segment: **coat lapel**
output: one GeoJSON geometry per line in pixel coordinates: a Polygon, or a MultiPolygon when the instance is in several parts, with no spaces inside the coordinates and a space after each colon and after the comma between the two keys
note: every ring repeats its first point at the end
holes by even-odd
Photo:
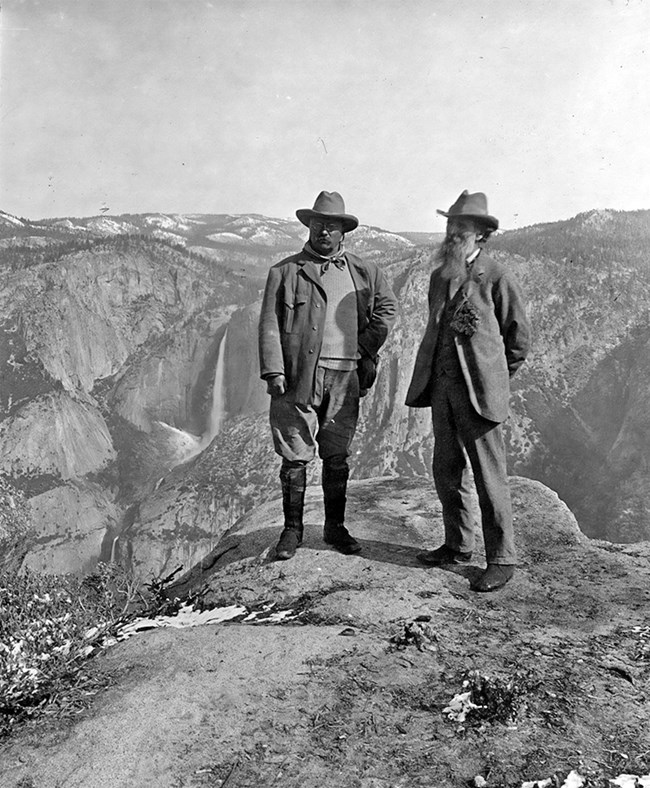
{"type": "Polygon", "coordinates": [[[431,325],[438,326],[445,305],[448,288],[448,283],[439,278],[437,283],[433,288],[433,295],[430,308],[430,317],[431,325]]]}
{"type": "Polygon", "coordinates": [[[312,260],[307,258],[299,261],[301,265],[301,270],[304,276],[306,277],[321,289],[323,289],[321,278],[320,267],[312,260]]]}
{"type": "Polygon", "coordinates": [[[475,262],[469,277],[462,285],[462,289],[465,295],[469,298],[474,293],[480,290],[484,279],[485,269],[480,255],[475,262]]]}

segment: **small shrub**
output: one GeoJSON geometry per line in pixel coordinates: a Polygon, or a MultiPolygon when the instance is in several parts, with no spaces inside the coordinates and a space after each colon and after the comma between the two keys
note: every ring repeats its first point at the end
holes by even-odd
{"type": "Polygon", "coordinates": [[[518,676],[508,680],[483,676],[477,670],[466,673],[462,685],[463,691],[455,696],[443,711],[449,718],[461,723],[477,723],[482,721],[506,723],[510,723],[515,720],[523,702],[524,692],[524,682],[518,676]]]}
{"type": "Polygon", "coordinates": [[[68,576],[45,575],[30,571],[0,571],[0,734],[7,731],[15,721],[31,713],[62,689],[71,685],[84,660],[105,637],[120,623],[134,616],[137,608],[135,585],[120,568],[114,565],[100,564],[94,574],[82,580],[68,576]]]}
{"type": "Polygon", "coordinates": [[[521,707],[524,694],[524,688],[521,681],[516,677],[508,679],[493,678],[481,675],[478,671],[469,671],[463,684],[470,692],[470,699],[476,706],[467,717],[477,720],[486,720],[492,722],[508,723],[514,721],[521,707]]]}
{"type": "Polygon", "coordinates": [[[10,484],[7,480],[0,476],[0,571],[7,570],[17,570],[20,566],[29,546],[29,538],[32,532],[32,527],[26,502],[23,493],[10,484]]]}

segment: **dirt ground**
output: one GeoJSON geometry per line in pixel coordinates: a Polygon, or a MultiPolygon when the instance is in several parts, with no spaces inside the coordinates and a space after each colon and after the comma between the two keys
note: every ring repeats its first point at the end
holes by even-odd
{"type": "Polygon", "coordinates": [[[306,542],[291,561],[274,562],[272,549],[282,524],[278,501],[262,506],[242,521],[204,565],[178,582],[178,593],[204,583],[206,605],[241,605],[250,610],[291,610],[293,617],[282,624],[230,622],[182,629],[160,628],[135,635],[92,660],[92,670],[108,685],[75,720],[56,724],[50,719],[28,725],[0,748],[1,788],[152,788],[280,786],[287,788],[442,788],[471,785],[478,775],[494,788],[553,777],[557,786],[575,769],[594,787],[622,774],[650,775],[650,543],[622,547],[589,540],[580,533],[570,511],[549,489],[529,479],[511,480],[521,567],[510,584],[494,594],[475,594],[468,581],[483,566],[480,550],[469,567],[427,569],[416,562],[416,552],[441,542],[440,510],[428,481],[372,480],[351,485],[348,524],[364,546],[360,556],[344,557],[322,543],[322,502],[318,488],[308,489],[306,542]],[[465,681],[483,682],[485,707],[464,719],[444,712],[465,681]]]}

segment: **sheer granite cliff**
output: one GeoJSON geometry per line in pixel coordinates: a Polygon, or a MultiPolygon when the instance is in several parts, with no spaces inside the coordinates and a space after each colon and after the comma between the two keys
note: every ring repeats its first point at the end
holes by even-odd
{"type": "Polygon", "coordinates": [[[31,564],[75,572],[97,560],[105,534],[114,531],[132,489],[121,490],[122,459],[143,436],[158,447],[159,464],[167,469],[179,460],[178,443],[184,444],[181,456],[193,451],[210,418],[215,363],[220,341],[233,308],[255,296],[258,289],[227,273],[215,272],[211,264],[160,243],[136,239],[117,244],[105,244],[64,254],[54,261],[8,269],[0,295],[0,362],[2,384],[0,392],[0,472],[12,478],[30,494],[33,514],[41,534],[32,551],[31,564]]]}
{"type": "MultiPolygon", "coordinates": [[[[40,535],[27,558],[31,565],[80,572],[98,558],[120,557],[147,575],[189,565],[211,550],[236,520],[263,500],[278,496],[278,461],[271,448],[266,412],[268,400],[257,370],[256,341],[262,261],[271,264],[298,242],[289,223],[254,217],[248,222],[212,218],[199,233],[199,218],[169,217],[164,230],[195,249],[211,234],[224,260],[236,246],[238,269],[150,237],[119,235],[146,226],[132,218],[112,224],[112,237],[99,237],[97,227],[78,224],[22,228],[22,238],[4,237],[3,282],[0,292],[0,470],[26,491],[40,535]]],[[[535,336],[532,355],[513,381],[512,414],[506,425],[512,473],[544,481],[567,502],[587,534],[624,543],[650,538],[648,467],[650,463],[650,281],[643,251],[650,241],[650,211],[630,213],[590,212],[568,221],[508,232],[491,240],[487,251],[513,269],[525,293],[535,336]]],[[[414,246],[400,237],[365,227],[360,243],[382,265],[398,297],[401,312],[382,353],[377,384],[362,402],[359,429],[353,445],[353,478],[429,476],[432,447],[430,413],[403,406],[415,352],[427,319],[426,294],[436,247],[414,246]]],[[[319,464],[313,464],[311,482],[319,480],[319,464]]]]}

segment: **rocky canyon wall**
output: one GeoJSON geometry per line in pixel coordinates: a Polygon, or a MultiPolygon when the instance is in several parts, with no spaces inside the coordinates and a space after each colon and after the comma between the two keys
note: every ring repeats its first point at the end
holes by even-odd
{"type": "MultiPolygon", "coordinates": [[[[257,321],[261,280],[150,239],[126,238],[79,250],[67,249],[54,259],[19,257],[19,264],[7,265],[0,293],[0,472],[25,491],[38,534],[26,559],[29,566],[59,571],[85,572],[99,558],[119,557],[145,577],[192,564],[208,553],[241,515],[268,498],[279,496],[279,461],[272,451],[267,416],[268,398],[257,370],[257,321]]],[[[512,383],[512,415],[506,424],[511,472],[540,480],[561,494],[589,535],[621,542],[650,538],[649,484],[650,446],[650,282],[641,251],[650,239],[650,212],[623,214],[590,212],[567,222],[533,227],[492,239],[487,251],[515,271],[525,293],[535,335],[531,356],[512,383]],[[632,235],[627,246],[616,240],[632,235]]],[[[361,403],[361,418],[352,451],[353,479],[385,475],[429,478],[432,447],[430,413],[403,405],[415,354],[427,320],[426,295],[435,247],[400,243],[386,251],[386,234],[372,253],[391,280],[399,302],[399,317],[381,354],[378,381],[361,403]]],[[[310,482],[319,483],[319,463],[310,466],[310,482]]],[[[371,243],[374,233],[365,232],[364,243],[371,243]]]]}

